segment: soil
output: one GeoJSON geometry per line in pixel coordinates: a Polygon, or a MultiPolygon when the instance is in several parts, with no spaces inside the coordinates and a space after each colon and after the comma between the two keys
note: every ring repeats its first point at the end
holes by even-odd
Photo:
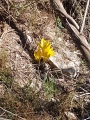
{"type": "MultiPolygon", "coordinates": [[[[11,112],[19,115],[8,115],[6,110],[4,116],[2,114],[4,110],[0,109],[0,114],[2,117],[14,120],[21,120],[20,115],[27,120],[35,120],[39,119],[44,120],[59,120],[57,119],[64,120],[75,120],[70,118],[70,114],[69,116],[64,113],[71,112],[77,120],[82,120],[88,118],[90,115],[90,110],[89,106],[90,102],[90,71],[85,60],[84,59],[80,51],[75,44],[69,33],[60,20],[60,18],[56,18],[53,9],[50,5],[50,1],[46,0],[35,1],[35,0],[31,1],[19,0],[20,1],[15,0],[11,0],[7,2],[5,1],[1,1],[0,12],[1,10],[0,19],[0,52],[6,55],[6,59],[5,69],[10,69],[12,75],[13,81],[10,87],[11,88],[7,87],[6,82],[4,84],[0,73],[0,106],[7,110],[11,111],[11,112]],[[34,59],[34,51],[36,50],[37,46],[36,42],[39,42],[43,38],[50,41],[55,52],[56,53],[54,57],[56,62],[60,69],[52,68],[52,65],[46,62],[44,67],[40,68],[40,64],[34,59]],[[42,86],[45,84],[47,87],[47,83],[44,83],[45,79],[50,81],[54,79],[55,88],[57,89],[57,93],[55,91],[48,96],[47,95],[45,86],[42,86]],[[73,76],[73,69],[75,72],[75,76],[73,76]],[[15,103],[13,101],[15,97],[15,103]],[[42,74],[43,76],[44,79],[42,79],[42,74]],[[10,95],[8,94],[10,90],[10,95]],[[9,11],[5,11],[9,9],[9,11]],[[4,6],[4,11],[3,9],[4,6]]],[[[85,27],[85,34],[89,42],[89,36],[87,24],[90,28],[90,26],[88,22],[85,27]]],[[[87,21],[90,20],[88,16],[87,21]]],[[[2,56],[0,58],[2,61],[2,56]]],[[[2,71],[0,68],[0,72],[2,71]]],[[[89,17],[89,11],[88,14],[89,17]]],[[[50,92],[52,91],[47,91],[50,92]]]]}

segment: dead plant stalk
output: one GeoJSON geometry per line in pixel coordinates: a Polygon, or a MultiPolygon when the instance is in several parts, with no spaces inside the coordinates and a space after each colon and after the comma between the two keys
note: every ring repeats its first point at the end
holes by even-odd
{"type": "Polygon", "coordinates": [[[26,120],[26,119],[19,116],[17,115],[19,114],[15,114],[7,110],[0,106],[0,109],[4,110],[3,111],[8,113],[21,119],[22,120],[26,120]]]}
{"type": "Polygon", "coordinates": [[[88,0],[87,3],[84,15],[83,22],[81,28],[80,33],[82,33],[85,25],[86,16],[88,11],[90,0],[88,0]]]}

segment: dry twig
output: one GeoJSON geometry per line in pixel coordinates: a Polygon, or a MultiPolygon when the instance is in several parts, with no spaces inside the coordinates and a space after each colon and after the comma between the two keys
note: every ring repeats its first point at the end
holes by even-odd
{"type": "Polygon", "coordinates": [[[85,25],[86,16],[88,11],[90,0],[88,0],[87,3],[85,12],[82,25],[81,28],[80,33],[82,33],[85,25]]]}
{"type": "Polygon", "coordinates": [[[15,114],[7,110],[0,106],[0,109],[4,110],[3,111],[8,113],[21,119],[22,120],[26,120],[26,119],[21,117],[17,114],[15,114]]]}
{"type": "Polygon", "coordinates": [[[59,0],[53,0],[54,5],[55,4],[57,11],[58,9],[60,13],[69,21],[78,29],[79,29],[79,27],[75,20],[67,13],[63,6],[62,2],[59,0]]]}

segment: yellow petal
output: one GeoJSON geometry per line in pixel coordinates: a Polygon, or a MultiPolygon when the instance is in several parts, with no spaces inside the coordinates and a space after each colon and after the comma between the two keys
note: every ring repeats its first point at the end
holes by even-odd
{"type": "Polygon", "coordinates": [[[42,42],[38,45],[42,48],[44,48],[45,46],[45,48],[52,45],[50,43],[48,40],[44,40],[44,38],[42,38],[41,41],[42,42]]]}
{"type": "Polygon", "coordinates": [[[53,48],[49,49],[48,55],[49,53],[51,57],[52,56],[56,53],[51,49],[53,48]]]}
{"type": "Polygon", "coordinates": [[[41,58],[45,61],[49,59],[49,57],[54,55],[54,52],[52,48],[51,49],[51,45],[49,41],[48,40],[44,40],[44,38],[42,38],[40,43],[38,44],[38,48],[34,53],[35,60],[38,60],[38,62],[41,58]]]}
{"type": "Polygon", "coordinates": [[[35,60],[39,60],[38,61],[41,59],[42,53],[40,49],[38,48],[34,53],[35,60]]]}
{"type": "Polygon", "coordinates": [[[50,42],[48,40],[44,43],[44,47],[46,47],[51,46],[50,42]]]}
{"type": "Polygon", "coordinates": [[[44,47],[46,41],[45,41],[43,37],[41,40],[40,46],[41,44],[41,47],[44,47]]]}

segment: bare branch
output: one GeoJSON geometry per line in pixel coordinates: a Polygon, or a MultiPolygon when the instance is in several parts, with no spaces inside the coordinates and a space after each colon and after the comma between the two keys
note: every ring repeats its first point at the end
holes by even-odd
{"type": "Polygon", "coordinates": [[[57,10],[59,10],[62,15],[69,21],[77,28],[75,29],[79,29],[79,27],[75,20],[68,14],[64,8],[64,7],[61,1],[59,0],[53,0],[53,2],[55,5],[57,10]]]}
{"type": "Polygon", "coordinates": [[[80,33],[82,33],[85,25],[86,16],[88,11],[90,0],[87,1],[86,9],[84,15],[83,22],[81,28],[80,33]]]}

